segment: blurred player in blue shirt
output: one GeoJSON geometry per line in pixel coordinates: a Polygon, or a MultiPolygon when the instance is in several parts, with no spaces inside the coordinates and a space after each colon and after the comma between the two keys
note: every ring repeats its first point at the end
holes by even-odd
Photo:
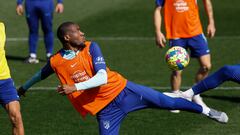
{"type": "MultiPolygon", "coordinates": [[[[39,25],[39,21],[41,22],[42,28],[44,35],[44,40],[46,51],[46,55],[47,59],[52,55],[54,42],[54,35],[52,29],[53,14],[54,8],[54,4],[53,0],[26,0],[25,3],[26,16],[27,22],[29,29],[29,56],[26,60],[27,63],[39,63],[39,61],[37,58],[37,44],[39,35],[38,34],[39,25]]],[[[24,10],[23,7],[23,0],[17,0],[17,4],[16,11],[18,15],[23,15],[24,10]]],[[[57,0],[57,4],[55,10],[58,13],[62,13],[64,8],[62,4],[63,0],[57,0]]]]}

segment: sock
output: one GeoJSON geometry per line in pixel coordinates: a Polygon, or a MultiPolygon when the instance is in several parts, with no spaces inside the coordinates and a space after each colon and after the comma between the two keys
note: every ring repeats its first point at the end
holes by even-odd
{"type": "Polygon", "coordinates": [[[192,88],[189,89],[183,92],[183,95],[187,97],[188,98],[192,98],[194,96],[194,92],[193,92],[192,88]]]}
{"type": "Polygon", "coordinates": [[[210,108],[206,106],[202,106],[203,111],[202,112],[203,114],[209,116],[210,108]]]}
{"type": "Polygon", "coordinates": [[[47,53],[46,56],[48,59],[52,54],[51,53],[47,53]]]}
{"type": "Polygon", "coordinates": [[[172,90],[172,93],[179,93],[180,92],[179,88],[178,90],[172,90]]]}
{"type": "Polygon", "coordinates": [[[193,98],[201,98],[200,95],[201,94],[196,94],[198,95],[193,95],[193,98]]]}
{"type": "Polygon", "coordinates": [[[30,57],[35,58],[38,56],[34,53],[30,53],[30,57]]]}

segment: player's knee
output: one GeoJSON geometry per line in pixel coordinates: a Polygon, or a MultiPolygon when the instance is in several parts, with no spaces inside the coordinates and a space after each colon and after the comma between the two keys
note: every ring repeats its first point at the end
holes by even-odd
{"type": "Polygon", "coordinates": [[[226,65],[224,66],[220,69],[222,74],[225,74],[223,75],[227,76],[233,72],[234,72],[234,68],[230,65],[226,65]]]}
{"type": "Polygon", "coordinates": [[[53,34],[53,31],[50,29],[45,29],[47,30],[43,30],[44,34],[53,34]]]}
{"type": "Polygon", "coordinates": [[[33,27],[29,27],[29,33],[32,34],[38,34],[38,28],[33,27]]]}
{"type": "Polygon", "coordinates": [[[52,28],[51,26],[43,26],[42,29],[45,35],[46,34],[53,33],[52,28]]]}
{"type": "Polygon", "coordinates": [[[231,65],[226,65],[222,67],[223,70],[227,71],[231,71],[235,68],[231,65]]]}
{"type": "Polygon", "coordinates": [[[38,32],[36,31],[30,31],[30,35],[33,36],[38,36],[38,32]]]}
{"type": "Polygon", "coordinates": [[[19,112],[15,112],[10,114],[10,119],[13,126],[16,127],[20,124],[22,123],[22,117],[20,111],[19,112]]]}
{"type": "Polygon", "coordinates": [[[211,64],[207,65],[205,65],[200,68],[200,71],[204,73],[208,73],[211,69],[211,64]]]}
{"type": "Polygon", "coordinates": [[[172,101],[168,103],[168,108],[170,108],[172,110],[178,109],[176,107],[176,100],[175,99],[173,100],[172,101]]]}
{"type": "Polygon", "coordinates": [[[181,76],[182,75],[182,71],[172,71],[172,76],[181,76]]]}

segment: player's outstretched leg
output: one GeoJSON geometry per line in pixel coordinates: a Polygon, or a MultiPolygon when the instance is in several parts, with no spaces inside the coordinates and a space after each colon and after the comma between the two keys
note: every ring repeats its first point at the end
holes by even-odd
{"type": "Polygon", "coordinates": [[[184,92],[180,93],[182,97],[187,98],[192,98],[194,95],[202,93],[208,90],[213,89],[217,87],[226,81],[232,81],[238,83],[240,83],[240,65],[227,65],[225,66],[224,66],[217,71],[210,75],[206,78],[198,83],[199,84],[194,85],[191,89],[189,89],[184,92]]]}
{"type": "MultiPolygon", "coordinates": [[[[202,113],[208,117],[218,122],[223,123],[227,123],[228,121],[228,117],[226,113],[224,112],[218,111],[216,110],[203,105],[198,105],[202,107],[202,113]]],[[[187,101],[191,101],[192,98],[188,98],[182,93],[184,92],[180,92],[177,94],[172,93],[168,92],[165,92],[164,95],[166,95],[170,97],[173,97],[176,103],[180,105],[179,107],[182,107],[183,105],[187,105],[187,103],[186,101],[182,100],[182,98],[187,99],[187,101]]],[[[191,105],[193,107],[197,105],[194,103],[188,105],[189,106],[191,105]]],[[[176,106],[172,108],[178,107],[179,106],[176,106]]]]}
{"type": "Polygon", "coordinates": [[[144,86],[128,81],[127,86],[126,88],[130,91],[127,97],[130,100],[124,99],[125,102],[121,103],[124,105],[125,110],[124,112],[128,113],[137,110],[151,107],[152,108],[158,108],[170,110],[182,110],[196,113],[203,114],[208,117],[222,123],[226,123],[228,120],[226,113],[217,111],[210,111],[214,109],[207,108],[209,107],[199,105],[193,102],[191,102],[183,98],[176,97],[176,98],[171,97],[164,94],[151,88],[144,86]]]}

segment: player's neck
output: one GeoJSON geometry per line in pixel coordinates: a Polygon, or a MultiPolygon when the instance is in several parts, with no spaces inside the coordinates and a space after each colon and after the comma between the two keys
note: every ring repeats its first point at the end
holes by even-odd
{"type": "Polygon", "coordinates": [[[67,45],[62,48],[65,50],[71,50],[75,52],[79,51],[81,49],[79,47],[75,47],[67,45]]]}

